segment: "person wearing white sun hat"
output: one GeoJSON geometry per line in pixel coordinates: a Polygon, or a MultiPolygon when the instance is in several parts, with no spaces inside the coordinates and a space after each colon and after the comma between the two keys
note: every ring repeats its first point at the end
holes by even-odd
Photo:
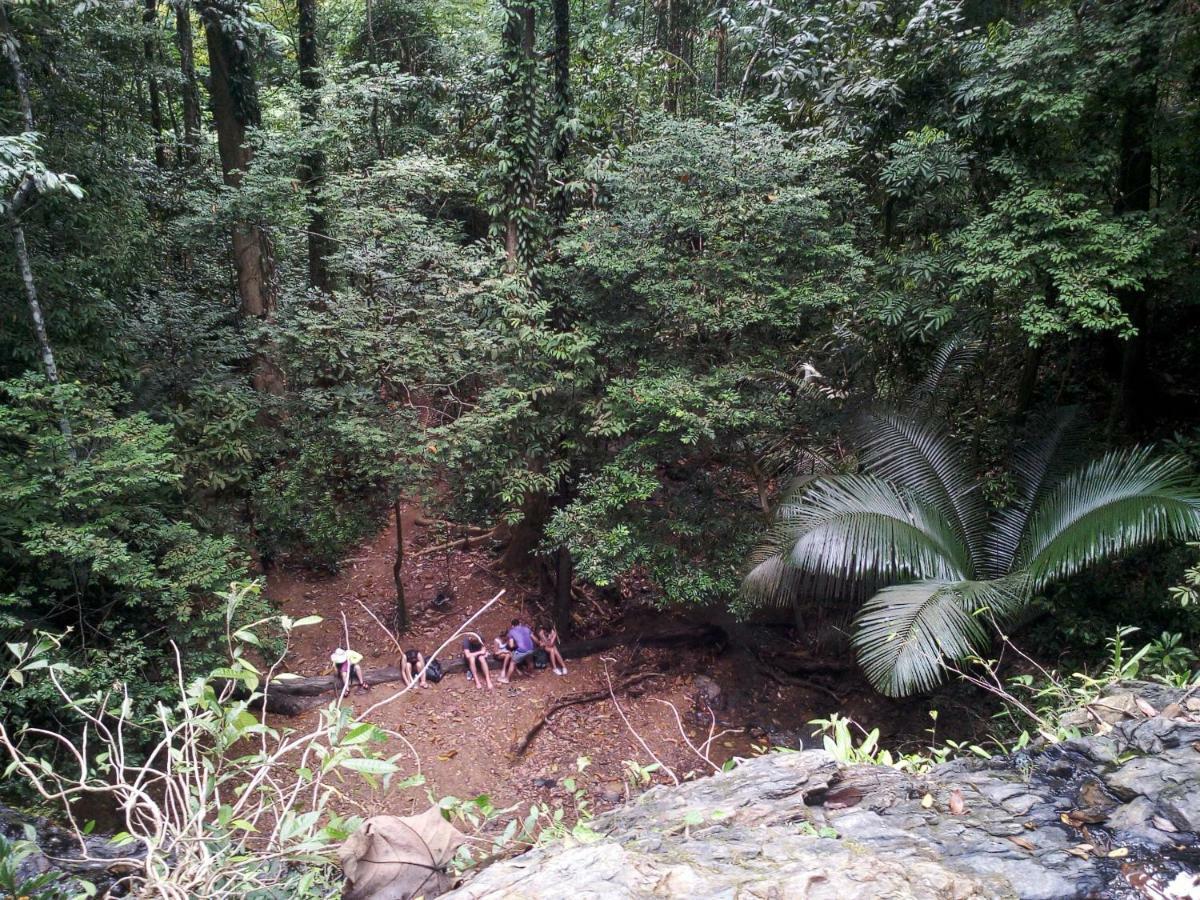
{"type": "Polygon", "coordinates": [[[356,677],[361,691],[366,693],[370,688],[366,685],[361,665],[362,655],[355,651],[337,647],[330,656],[330,660],[333,665],[334,675],[339,692],[349,689],[356,677]]]}

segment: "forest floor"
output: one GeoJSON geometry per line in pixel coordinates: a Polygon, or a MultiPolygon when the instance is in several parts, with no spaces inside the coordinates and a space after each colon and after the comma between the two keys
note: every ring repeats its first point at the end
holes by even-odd
{"type": "MultiPolygon", "coordinates": [[[[592,761],[580,782],[597,812],[629,797],[627,759],[646,765],[652,761],[642,742],[681,777],[710,774],[714,769],[686,746],[674,709],[693,745],[709,737],[710,722],[695,714],[697,692],[720,687],[717,731],[728,731],[713,741],[710,758],[717,767],[733,756],[753,756],[769,743],[793,745],[812,734],[808,721],[835,711],[900,738],[919,739],[930,723],[927,704],[890,701],[875,694],[856,676],[835,683],[765,676],[747,653],[700,647],[619,650],[568,662],[569,675],[557,676],[548,668],[485,692],[461,674],[447,675],[440,684],[412,691],[371,714],[372,722],[399,734],[409,743],[393,738],[383,752],[402,753],[405,773],[422,772],[425,786],[387,793],[346,786],[361,815],[419,813],[431,798],[488,796],[496,807],[531,803],[572,804],[561,780],[575,774],[579,756],[592,761]],[[569,707],[555,714],[521,757],[513,753],[514,745],[554,701],[578,693],[606,688],[606,665],[614,680],[621,670],[660,672],[635,696],[618,694],[620,711],[610,699],[569,707]]],[[[400,663],[394,643],[363,607],[389,623],[394,605],[394,520],[330,576],[282,566],[269,577],[268,592],[290,616],[321,615],[323,623],[298,631],[285,668],[303,677],[324,674],[331,650],[345,645],[344,628],[369,669],[400,663]]],[[[420,554],[420,550],[446,541],[446,533],[417,525],[416,509],[404,510],[406,544],[405,587],[412,627],[400,642],[428,654],[504,587],[507,594],[469,627],[490,640],[515,617],[542,622],[536,583],[497,571],[488,548],[420,554]],[[455,598],[450,609],[436,610],[430,600],[449,583],[455,598]]],[[[593,601],[582,610],[584,636],[621,631],[664,615],[637,609],[627,612],[593,601]]],[[[343,701],[359,712],[403,689],[400,683],[375,686],[369,693],[350,692],[343,701]]],[[[302,729],[316,724],[319,709],[290,719],[276,717],[276,725],[302,729]]],[[[461,654],[457,638],[439,656],[446,663],[461,654]]],[[[656,781],[670,780],[660,771],[656,781]]]]}

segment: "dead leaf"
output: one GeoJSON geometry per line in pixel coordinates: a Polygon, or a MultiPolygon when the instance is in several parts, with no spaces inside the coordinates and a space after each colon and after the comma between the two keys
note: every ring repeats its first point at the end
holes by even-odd
{"type": "Polygon", "coordinates": [[[1015,845],[1030,852],[1036,851],[1036,845],[1026,838],[1017,836],[1011,836],[1006,838],[1015,845]]]}
{"type": "Polygon", "coordinates": [[[826,808],[832,810],[849,808],[861,802],[863,795],[861,790],[852,786],[848,786],[828,794],[824,804],[826,808]]]}
{"type": "Polygon", "coordinates": [[[1158,710],[1152,705],[1141,697],[1135,697],[1135,702],[1139,709],[1148,717],[1152,718],[1158,716],[1158,710]]]}
{"type": "Polygon", "coordinates": [[[1081,824],[1096,824],[1105,821],[1108,817],[1108,813],[1104,810],[1092,808],[1093,809],[1073,809],[1067,814],[1073,822],[1070,823],[1077,827],[1081,824]]]}
{"type": "Polygon", "coordinates": [[[1037,830],[1038,826],[1036,822],[1030,820],[1023,823],[1023,827],[1028,830],[1033,831],[1037,830]]]}
{"type": "Polygon", "coordinates": [[[1174,719],[1183,716],[1183,707],[1177,703],[1171,703],[1164,707],[1160,714],[1162,717],[1174,719]]]}
{"type": "Polygon", "coordinates": [[[1178,830],[1172,822],[1164,817],[1155,814],[1151,820],[1154,827],[1161,831],[1174,833],[1178,830]]]}
{"type": "Polygon", "coordinates": [[[961,790],[956,787],[951,793],[949,799],[949,809],[952,815],[958,816],[964,814],[967,810],[961,790]]]}
{"type": "Polygon", "coordinates": [[[920,804],[924,809],[930,809],[933,805],[934,800],[931,794],[927,793],[922,797],[920,804]]]}
{"type": "Polygon", "coordinates": [[[1111,850],[1107,853],[1107,858],[1123,858],[1128,856],[1129,852],[1128,848],[1122,847],[1111,850]]]}
{"type": "Polygon", "coordinates": [[[438,755],[438,759],[441,761],[448,761],[452,759],[457,755],[458,751],[457,749],[452,749],[444,753],[438,755]]]}
{"type": "Polygon", "coordinates": [[[1084,843],[1071,848],[1067,848],[1065,852],[1082,859],[1089,859],[1092,850],[1094,849],[1092,845],[1084,843]]]}

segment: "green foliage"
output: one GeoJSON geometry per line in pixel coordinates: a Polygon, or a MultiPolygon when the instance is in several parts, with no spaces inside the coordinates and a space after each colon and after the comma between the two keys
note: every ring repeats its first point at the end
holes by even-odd
{"type": "Polygon", "coordinates": [[[26,840],[12,840],[0,835],[0,891],[4,891],[6,896],[23,900],[59,900],[67,896],[64,873],[53,870],[23,877],[20,872],[23,862],[39,851],[31,836],[26,840]]]}
{"type": "Polygon", "coordinates": [[[0,681],[6,693],[15,684],[45,683],[58,704],[82,730],[81,737],[53,730],[34,736],[7,719],[0,726],[0,748],[9,761],[5,775],[19,774],[46,801],[59,805],[78,838],[84,833],[69,810],[76,797],[100,797],[121,810],[128,830],[113,837],[115,844],[138,844],[146,856],[124,879],[131,889],[149,894],[232,898],[242,896],[328,897],[338,883],[331,864],[332,850],[360,825],[361,817],[334,812],[348,779],[382,792],[423,784],[421,776],[404,777],[397,756],[385,757],[376,747],[387,739],[386,732],[335,702],[322,711],[310,732],[276,728],[258,710],[272,680],[284,674],[280,663],[296,629],[320,622],[272,615],[237,628],[257,590],[252,585],[235,585],[223,595],[227,662],[208,674],[190,677],[175,666],[169,689],[151,711],[137,709],[129,682],[113,682],[94,692],[75,693],[67,679],[74,668],[61,654],[62,642],[41,632],[22,642],[6,643],[9,667],[0,681]],[[132,756],[126,735],[136,730],[144,735],[147,754],[132,756]],[[67,760],[57,763],[37,737],[67,746],[67,760]],[[75,746],[91,749],[86,757],[75,746]]]}
{"type": "MultiPolygon", "coordinates": [[[[183,509],[171,429],[141,413],[121,414],[121,392],[65,384],[53,391],[42,379],[31,376],[0,383],[0,562],[7,575],[2,596],[4,630],[15,634],[35,627],[73,630],[70,642],[81,665],[73,686],[110,684],[114,677],[139,685],[138,702],[148,702],[159,688],[152,674],[163,664],[168,639],[191,647],[190,660],[200,668],[211,660],[213,630],[223,621],[223,610],[210,601],[215,592],[242,571],[232,540],[202,532],[189,522],[183,509]],[[61,408],[73,424],[78,461],[71,460],[56,422],[61,408]]],[[[5,693],[7,714],[39,717],[49,713],[45,696],[31,687],[5,693]]]]}
{"type": "Polygon", "coordinates": [[[1066,468],[1060,460],[1069,430],[1051,425],[1013,457],[1017,502],[990,516],[972,482],[961,451],[944,429],[898,413],[872,417],[864,443],[867,474],[822,478],[800,485],[779,509],[776,526],[755,555],[759,563],[746,579],[749,591],[765,599],[786,599],[791,584],[781,560],[800,577],[892,583],[867,600],[858,618],[854,642],[866,674],[880,690],[895,695],[930,688],[943,677],[945,665],[974,656],[989,638],[989,625],[1011,618],[1047,583],[1073,575],[1098,562],[1156,542],[1188,539],[1200,532],[1200,495],[1188,463],[1177,457],[1154,457],[1148,449],[1110,452],[1079,468],[1066,468]]]}

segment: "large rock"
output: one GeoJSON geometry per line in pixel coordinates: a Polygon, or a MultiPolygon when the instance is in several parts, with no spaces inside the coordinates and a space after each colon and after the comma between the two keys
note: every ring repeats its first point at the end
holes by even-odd
{"type": "MultiPolygon", "coordinates": [[[[1177,702],[1174,717],[1148,716],[1140,705],[1117,696],[1111,706],[1129,711],[1114,724],[1101,719],[1105,732],[1002,760],[958,760],[919,776],[877,766],[839,766],[823,751],[774,754],[743,762],[734,771],[673,788],[659,787],[592,822],[601,839],[540,849],[483,870],[449,898],[650,898],[993,897],[1050,898],[1131,896],[1190,897],[1178,886],[1191,884],[1200,822],[1200,721],[1177,702]]],[[[1183,694],[1154,687],[1152,711],[1167,708],[1183,694]]]]}

